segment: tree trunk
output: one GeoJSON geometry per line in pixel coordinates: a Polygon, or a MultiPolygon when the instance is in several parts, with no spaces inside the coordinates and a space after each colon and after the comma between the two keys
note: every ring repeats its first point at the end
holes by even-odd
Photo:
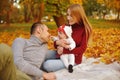
{"type": "Polygon", "coordinates": [[[60,26],[64,24],[65,24],[65,20],[63,15],[62,15],[58,17],[57,16],[53,16],[54,19],[58,28],[60,26]]]}
{"type": "Polygon", "coordinates": [[[44,10],[44,2],[40,3],[40,4],[39,17],[38,19],[41,23],[42,16],[43,18],[44,10]]]}
{"type": "Polygon", "coordinates": [[[7,15],[6,18],[7,20],[6,21],[7,25],[10,25],[10,11],[7,11],[7,15]]]}
{"type": "Polygon", "coordinates": [[[28,5],[24,5],[24,19],[27,24],[30,20],[31,13],[29,9],[28,11],[29,8],[28,5]]]}
{"type": "Polygon", "coordinates": [[[34,10],[37,8],[32,7],[31,10],[32,15],[34,19],[34,22],[41,22],[42,16],[43,18],[44,10],[44,2],[39,3],[39,6],[36,7],[38,7],[37,11],[39,12],[35,13],[33,12],[37,10],[34,10]]]}
{"type": "Polygon", "coordinates": [[[120,10],[119,8],[118,13],[117,20],[120,20],[120,10]]]}
{"type": "Polygon", "coordinates": [[[24,19],[26,23],[30,22],[28,20],[27,14],[28,15],[26,11],[24,13],[24,19]]]}

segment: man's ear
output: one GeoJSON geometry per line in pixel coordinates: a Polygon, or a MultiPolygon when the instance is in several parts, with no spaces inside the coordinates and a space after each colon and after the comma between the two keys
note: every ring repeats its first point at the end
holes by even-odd
{"type": "Polygon", "coordinates": [[[36,30],[37,32],[38,33],[40,34],[42,31],[43,30],[39,27],[38,26],[36,30]]]}

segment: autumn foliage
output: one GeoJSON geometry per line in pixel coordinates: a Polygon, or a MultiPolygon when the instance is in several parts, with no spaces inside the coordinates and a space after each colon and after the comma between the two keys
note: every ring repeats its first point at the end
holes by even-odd
{"type": "MultiPolygon", "coordinates": [[[[115,29],[112,28],[108,29],[93,29],[93,37],[92,37],[93,39],[91,45],[89,45],[84,55],[88,58],[90,57],[99,58],[100,58],[101,61],[107,64],[111,63],[115,61],[116,61],[120,62],[120,29],[115,29]]],[[[0,32],[0,43],[5,43],[11,46],[13,41],[16,37],[29,38],[30,36],[29,32],[21,31],[18,30],[14,32],[0,32]]],[[[53,44],[54,43],[50,40],[48,44],[48,48],[50,49],[54,49],[53,44]]],[[[56,34],[57,36],[57,31],[55,30],[50,30],[50,33],[55,36],[56,34]]]]}

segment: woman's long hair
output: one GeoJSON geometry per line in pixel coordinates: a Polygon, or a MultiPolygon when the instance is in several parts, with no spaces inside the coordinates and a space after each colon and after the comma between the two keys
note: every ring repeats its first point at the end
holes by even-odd
{"type": "Polygon", "coordinates": [[[86,37],[87,41],[92,41],[90,40],[92,33],[92,29],[91,25],[88,20],[84,11],[83,7],[79,4],[74,4],[68,7],[68,8],[71,12],[71,16],[76,19],[78,24],[83,24],[85,28],[86,33],[86,37]]]}

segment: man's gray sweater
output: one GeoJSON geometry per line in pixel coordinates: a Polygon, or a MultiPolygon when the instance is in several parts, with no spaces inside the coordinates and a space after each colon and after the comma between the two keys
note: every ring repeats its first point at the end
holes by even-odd
{"type": "Polygon", "coordinates": [[[31,75],[35,77],[41,77],[43,73],[42,69],[41,71],[40,68],[45,59],[46,54],[48,49],[47,50],[47,46],[46,43],[44,43],[39,39],[33,35],[29,38],[31,39],[26,40],[28,39],[19,38],[15,39],[15,41],[13,43],[12,48],[14,56],[14,61],[18,69],[19,69],[25,73],[29,75],[31,75]]]}

